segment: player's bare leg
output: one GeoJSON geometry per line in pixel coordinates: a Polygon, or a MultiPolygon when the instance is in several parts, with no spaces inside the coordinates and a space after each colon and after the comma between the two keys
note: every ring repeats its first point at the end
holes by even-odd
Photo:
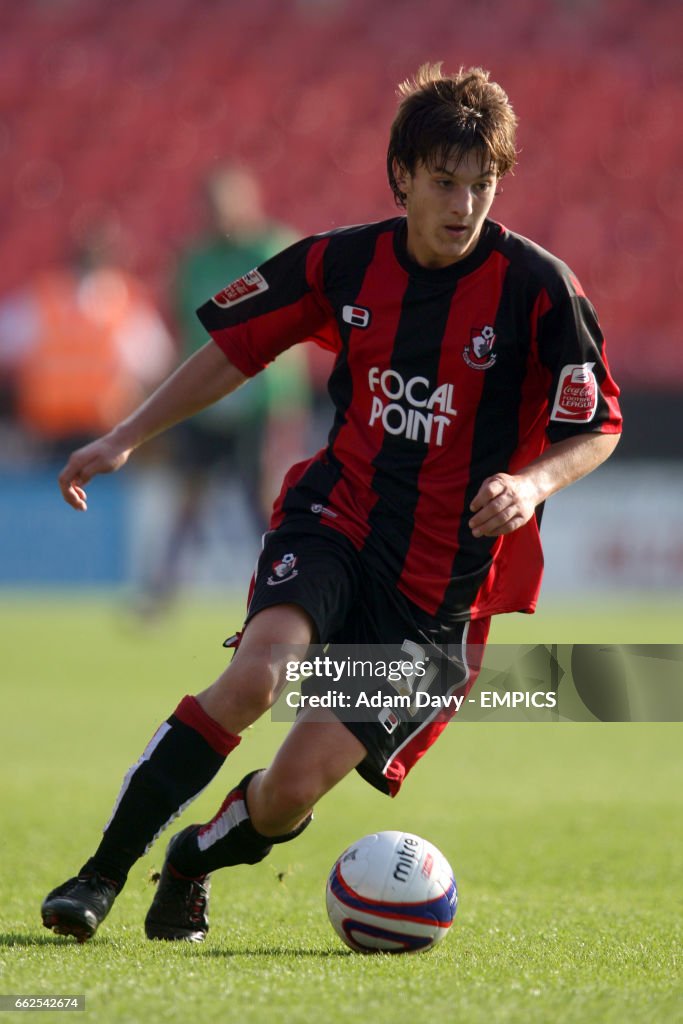
{"type": "Polygon", "coordinates": [[[304,712],[295,722],[269,768],[253,777],[249,785],[247,802],[252,824],[264,836],[273,836],[292,831],[309,816],[315,804],[362,761],[367,752],[359,740],[338,720],[329,712],[317,710],[304,712]]]}
{"type": "Polygon", "coordinates": [[[308,646],[314,638],[315,628],[310,616],[301,607],[291,604],[283,604],[262,610],[248,623],[232,662],[211,686],[197,695],[197,700],[206,713],[230,733],[238,734],[254,722],[271,707],[283,686],[285,663],[308,646]]]}

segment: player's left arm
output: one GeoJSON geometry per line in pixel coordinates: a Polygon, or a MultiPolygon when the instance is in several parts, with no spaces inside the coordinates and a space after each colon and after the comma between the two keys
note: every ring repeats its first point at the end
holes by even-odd
{"type": "Polygon", "coordinates": [[[590,473],[610,456],[618,444],[620,434],[591,432],[575,435],[552,444],[534,461],[514,474],[498,473],[484,480],[469,509],[473,514],[468,522],[474,537],[493,537],[511,533],[529,521],[538,506],[553,494],[590,473]]]}

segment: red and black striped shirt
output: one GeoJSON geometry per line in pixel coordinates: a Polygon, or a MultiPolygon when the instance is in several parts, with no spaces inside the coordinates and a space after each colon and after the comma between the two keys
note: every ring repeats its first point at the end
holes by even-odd
{"type": "Polygon", "coordinates": [[[549,444],[582,432],[618,433],[622,427],[617,388],[610,374],[596,313],[567,266],[534,243],[487,220],[476,249],[462,261],[441,269],[424,269],[407,256],[405,217],[342,229],[300,241],[222,291],[197,311],[202,323],[233,364],[248,377],[258,373],[284,349],[311,338],[337,353],[328,388],[336,411],[327,447],[288,473],[275,508],[273,526],[290,516],[315,515],[326,527],[346,534],[374,570],[388,576],[413,602],[438,619],[470,615],[475,618],[508,611],[535,609],[543,563],[539,534],[540,511],[521,529],[499,538],[474,538],[468,526],[470,502],[485,479],[498,471],[514,473],[537,457],[549,444]]]}

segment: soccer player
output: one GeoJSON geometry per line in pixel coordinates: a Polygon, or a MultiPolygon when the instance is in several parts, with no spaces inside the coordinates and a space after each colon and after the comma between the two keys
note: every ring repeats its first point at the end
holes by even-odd
{"type": "MultiPolygon", "coordinates": [[[[271,707],[282,687],[287,660],[312,643],[407,644],[412,651],[461,650],[465,693],[477,674],[469,669],[469,651],[485,643],[492,614],[535,609],[543,568],[538,524],[545,499],[602,464],[616,446],[622,420],[595,311],[565,263],[489,218],[498,183],[514,166],[516,118],[504,91],[477,67],[446,77],[439,64],[424,66],[400,88],[401,101],[390,133],[387,176],[402,215],[303,239],[225,288],[198,310],[211,340],[179,368],[134,414],[97,441],[73,453],[59,478],[64,499],[76,510],[86,510],[86,486],[95,475],[120,469],[143,442],[229,393],[292,345],[313,338],[337,354],[328,387],[336,410],[327,448],[287,473],[254,578],[243,634],[233,660],[211,687],[182,700],[129,771],[99,847],[78,874],[48,895],[41,908],[45,926],[83,941],[93,936],[125,882],[129,869],[165,828],[214,777],[245,729],[271,707]]],[[[262,860],[274,844],[291,841],[309,824],[315,803],[354,769],[379,790],[395,796],[406,774],[444,730],[447,714],[376,713],[375,720],[349,721],[332,709],[325,719],[306,711],[299,715],[269,768],[252,772],[232,789],[211,821],[185,828],[172,838],[145,928],[149,938],[201,941],[207,933],[208,876],[219,867],[262,860]]]]}

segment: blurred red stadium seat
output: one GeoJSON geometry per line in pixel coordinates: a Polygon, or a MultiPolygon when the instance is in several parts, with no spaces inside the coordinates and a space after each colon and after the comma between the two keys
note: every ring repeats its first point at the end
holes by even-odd
{"type": "Polygon", "coordinates": [[[120,0],[114,5],[78,0],[53,5],[27,0],[20,4],[4,3],[0,59],[0,193],[3,197],[0,293],[13,287],[44,258],[66,257],[71,243],[69,225],[87,203],[109,203],[136,238],[132,258],[162,286],[164,256],[191,234],[197,191],[205,172],[224,160],[247,159],[261,177],[270,211],[303,232],[390,215],[395,208],[383,174],[387,124],[395,108],[394,86],[425,60],[443,60],[447,71],[469,63],[484,64],[505,86],[521,119],[519,169],[503,186],[497,214],[510,228],[530,235],[572,263],[614,334],[611,358],[617,372],[634,373],[634,357],[647,337],[652,358],[636,368],[639,383],[650,366],[661,367],[680,333],[682,191],[679,170],[682,156],[676,130],[681,111],[683,5],[642,0],[615,0],[571,5],[542,0],[462,2],[434,0],[417,8],[413,0],[280,3],[276,0],[252,0],[247,4],[184,0],[120,0]]]}

